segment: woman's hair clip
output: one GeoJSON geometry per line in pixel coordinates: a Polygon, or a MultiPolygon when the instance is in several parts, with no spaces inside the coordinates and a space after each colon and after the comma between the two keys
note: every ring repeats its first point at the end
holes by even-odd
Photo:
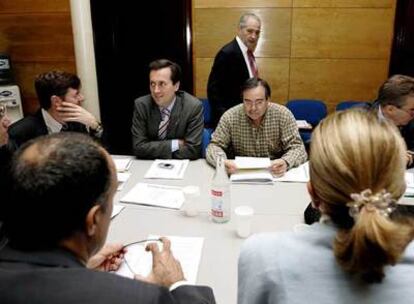
{"type": "Polygon", "coordinates": [[[357,219],[363,207],[366,211],[373,212],[377,209],[381,215],[387,217],[395,210],[396,206],[396,200],[392,198],[392,195],[384,189],[377,193],[373,194],[371,189],[366,189],[359,193],[352,193],[350,196],[353,201],[346,203],[349,208],[349,214],[352,218],[357,219]]]}

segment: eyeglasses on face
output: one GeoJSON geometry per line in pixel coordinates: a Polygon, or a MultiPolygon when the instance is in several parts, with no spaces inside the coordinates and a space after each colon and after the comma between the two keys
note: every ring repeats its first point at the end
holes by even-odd
{"type": "Polygon", "coordinates": [[[266,101],[264,100],[258,100],[254,101],[250,100],[244,100],[244,104],[248,107],[252,107],[254,104],[256,107],[260,107],[264,105],[266,101]]]}

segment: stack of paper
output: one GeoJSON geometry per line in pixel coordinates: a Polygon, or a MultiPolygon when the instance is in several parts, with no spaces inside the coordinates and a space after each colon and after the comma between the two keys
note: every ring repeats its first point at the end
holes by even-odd
{"type": "MultiPolygon", "coordinates": [[[[201,258],[203,243],[204,239],[200,237],[190,237],[168,236],[167,237],[171,242],[171,250],[174,256],[180,263],[182,267],[185,279],[192,284],[196,284],[198,270],[201,258]]],[[[128,265],[124,262],[116,273],[120,275],[132,278],[136,274],[143,276],[147,276],[150,272],[152,268],[152,254],[145,251],[145,245],[138,244],[134,245],[128,246],[128,250],[124,258],[128,264],[128,265]]],[[[149,235],[147,239],[157,239],[160,237],[156,235],[149,235]]]]}
{"type": "Polygon", "coordinates": [[[309,181],[309,163],[307,162],[298,167],[290,169],[290,170],[286,172],[283,176],[274,178],[274,181],[283,182],[298,182],[305,183],[309,181]]]}
{"type": "Polygon", "coordinates": [[[137,183],[122,199],[121,197],[121,202],[126,203],[136,204],[148,206],[154,206],[158,207],[176,209],[180,209],[184,201],[184,196],[181,188],[179,187],[160,185],[155,184],[137,183]]]}
{"type": "Polygon", "coordinates": [[[129,157],[125,158],[113,158],[117,172],[124,172],[128,170],[132,163],[133,158],[132,157],[129,157]]]}
{"type": "Polygon", "coordinates": [[[162,160],[156,159],[152,164],[148,171],[146,173],[144,178],[165,179],[183,179],[185,171],[189,163],[189,160],[162,160]]]}
{"type": "Polygon", "coordinates": [[[235,163],[238,169],[230,178],[231,182],[235,183],[258,184],[273,184],[273,178],[269,170],[271,163],[269,158],[247,157],[235,157],[235,163]]]}

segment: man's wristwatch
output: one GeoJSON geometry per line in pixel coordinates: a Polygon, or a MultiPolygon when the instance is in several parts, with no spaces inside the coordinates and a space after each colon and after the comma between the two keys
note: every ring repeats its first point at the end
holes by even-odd
{"type": "Polygon", "coordinates": [[[90,128],[92,129],[90,129],[92,134],[97,137],[101,137],[102,133],[103,133],[103,129],[102,124],[98,122],[98,126],[94,129],[90,128]]]}

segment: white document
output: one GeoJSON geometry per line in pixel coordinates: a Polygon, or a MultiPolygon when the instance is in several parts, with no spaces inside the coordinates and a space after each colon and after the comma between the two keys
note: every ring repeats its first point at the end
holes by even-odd
{"type": "Polygon", "coordinates": [[[305,183],[309,181],[309,162],[306,162],[298,167],[288,170],[283,176],[274,178],[274,181],[283,182],[294,182],[305,183]]]}
{"type": "Polygon", "coordinates": [[[139,204],[141,205],[152,206],[175,209],[180,209],[184,201],[184,196],[181,187],[168,186],[155,184],[137,183],[122,199],[121,197],[121,202],[126,203],[139,204]]]}
{"type": "Polygon", "coordinates": [[[240,170],[235,173],[231,175],[230,179],[232,183],[254,184],[273,184],[273,177],[271,173],[267,170],[263,169],[254,169],[250,170],[240,170]]]}
{"type": "Polygon", "coordinates": [[[272,165],[271,164],[270,158],[250,157],[242,157],[236,156],[235,159],[235,163],[238,169],[255,169],[268,168],[272,165]]]}
{"type": "Polygon", "coordinates": [[[152,179],[150,178],[158,179],[183,179],[185,171],[189,163],[189,160],[162,160],[156,159],[152,164],[148,171],[146,173],[144,178],[152,179]]]}
{"type": "Polygon", "coordinates": [[[410,172],[406,172],[405,175],[405,179],[407,187],[405,192],[404,196],[409,197],[414,197],[414,173],[410,172]]]}
{"type": "Polygon", "coordinates": [[[119,204],[114,204],[113,206],[112,215],[111,213],[111,218],[113,218],[121,212],[121,211],[126,207],[119,204]]]}
{"type": "MultiPolygon", "coordinates": [[[[196,284],[198,269],[200,263],[204,238],[197,237],[166,236],[171,242],[171,250],[174,256],[181,264],[185,279],[192,284],[196,284]]],[[[120,275],[132,278],[136,273],[146,277],[150,272],[152,268],[152,254],[145,251],[145,244],[130,245],[124,258],[128,262],[129,267],[124,262],[116,273],[120,275]]],[[[159,236],[149,234],[148,239],[158,239],[159,236]]]]}
{"type": "Polygon", "coordinates": [[[311,125],[305,120],[296,120],[297,127],[300,129],[312,129],[312,125],[311,125]]]}
{"type": "Polygon", "coordinates": [[[117,173],[118,185],[117,190],[120,191],[122,190],[125,184],[128,180],[131,175],[131,173],[125,172],[119,172],[117,173]]]}
{"type": "Polygon", "coordinates": [[[113,161],[114,161],[117,172],[124,172],[128,170],[132,163],[133,158],[132,157],[124,158],[114,158],[113,156],[113,161]]]}

